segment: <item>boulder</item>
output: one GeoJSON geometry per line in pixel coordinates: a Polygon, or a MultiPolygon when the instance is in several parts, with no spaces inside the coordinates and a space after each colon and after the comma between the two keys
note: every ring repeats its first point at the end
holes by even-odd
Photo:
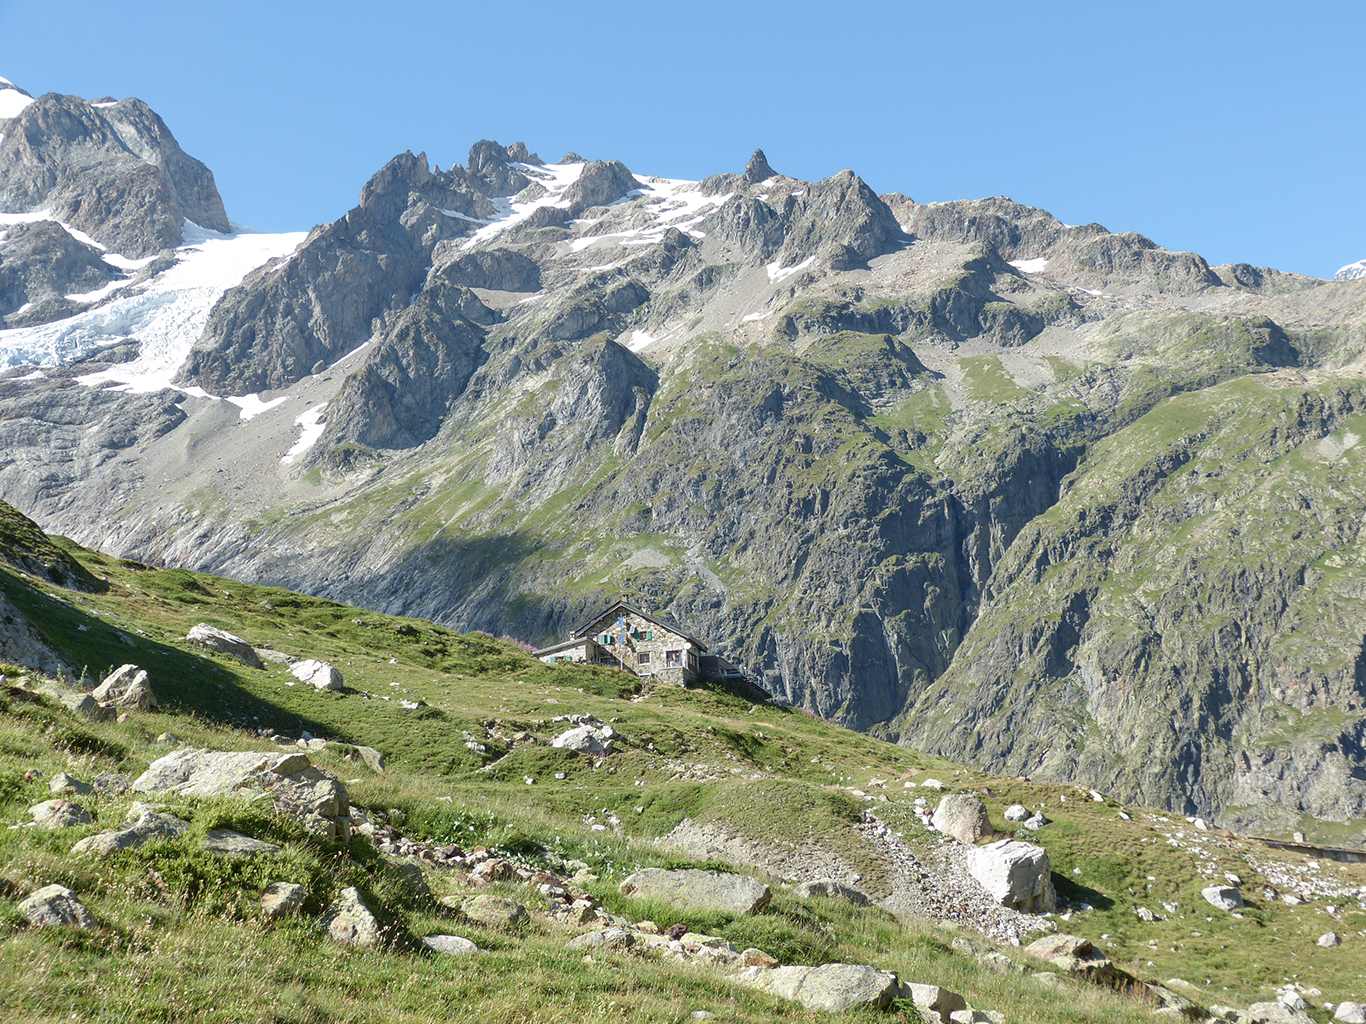
{"type": "Polygon", "coordinates": [[[66,799],[60,798],[39,803],[30,808],[29,812],[38,828],[53,830],[88,823],[92,820],[87,812],[80,806],[66,799]]]}
{"type": "Polygon", "coordinates": [[[1366,1006],[1350,1001],[1344,1001],[1337,1006],[1333,1020],[1347,1024],[1366,1024],[1366,1006]]]}
{"type": "Polygon", "coordinates": [[[313,831],[342,844],[350,841],[350,806],[348,793],[340,781],[313,766],[306,755],[299,753],[224,751],[182,748],[154,761],[132,784],[134,792],[164,792],[203,797],[230,795],[269,799],[277,810],[297,817],[313,831]]]}
{"type": "Polygon", "coordinates": [[[921,1011],[921,1016],[927,1020],[937,1019],[944,1024],[949,1024],[953,1012],[967,1010],[967,1004],[963,996],[936,985],[909,983],[901,985],[901,997],[908,999],[921,1011]]]}
{"type": "Polygon", "coordinates": [[[1029,811],[1024,806],[1017,804],[1013,804],[1005,809],[1004,814],[1005,820],[1012,823],[1018,823],[1023,822],[1030,817],[1029,811]]]}
{"type": "Polygon", "coordinates": [[[1032,831],[1037,831],[1051,822],[1042,812],[1037,812],[1022,823],[1024,827],[1032,831]]]}
{"type": "Polygon", "coordinates": [[[621,883],[619,890],[622,894],[683,904],[700,909],[715,910],[741,915],[760,913],[771,901],[771,892],[768,886],[751,877],[727,872],[690,869],[671,870],[652,868],[636,872],[621,883]]]}
{"type": "Polygon", "coordinates": [[[1333,948],[1341,945],[1342,939],[1337,933],[1330,931],[1318,937],[1316,944],[1321,947],[1326,948],[1333,948]]]}
{"type": "Polygon", "coordinates": [[[102,707],[91,695],[83,693],[62,693],[55,695],[57,700],[71,712],[79,717],[94,721],[103,721],[112,717],[110,710],[102,707]]]}
{"type": "Polygon", "coordinates": [[[150,685],[147,672],[132,664],[124,664],[112,673],[90,694],[102,707],[120,710],[146,710],[157,706],[157,702],[150,685]]]}
{"type": "Polygon", "coordinates": [[[206,834],[200,846],[206,852],[231,857],[248,857],[281,852],[282,848],[275,844],[253,838],[228,829],[215,829],[206,834]]]}
{"type": "Polygon", "coordinates": [[[378,943],[380,936],[378,921],[365,903],[356,887],[347,887],[330,906],[322,919],[329,936],[336,941],[353,946],[372,946],[378,943]]]}
{"type": "Polygon", "coordinates": [[[554,747],[565,748],[592,755],[610,754],[612,741],[617,735],[610,725],[600,725],[582,724],[570,729],[555,738],[550,745],[554,747]]]}
{"type": "Polygon", "coordinates": [[[871,902],[866,894],[859,890],[830,879],[819,879],[797,885],[794,889],[794,894],[800,898],[822,897],[842,900],[858,906],[866,906],[871,902]]]}
{"type": "Polygon", "coordinates": [[[942,798],[931,819],[931,824],[938,830],[964,843],[971,845],[981,838],[993,836],[994,830],[990,823],[986,807],[980,799],[970,794],[951,794],[942,798]]]}
{"type": "Polygon", "coordinates": [[[1099,983],[1110,983],[1116,974],[1111,961],[1087,939],[1062,933],[1039,938],[1025,947],[1025,952],[1054,966],[1069,974],[1099,983]]]}
{"type": "Polygon", "coordinates": [[[734,976],[740,984],[797,1002],[807,1009],[831,1012],[841,1012],[857,1007],[884,1008],[900,995],[901,988],[895,974],[866,965],[833,963],[815,967],[791,966],[768,969],[761,967],[747,967],[734,976]]]}
{"type": "Polygon", "coordinates": [[[1302,1011],[1286,1006],[1279,1002],[1262,1002],[1253,1004],[1240,1014],[1240,1024],[1313,1024],[1313,1018],[1302,1011]]]}
{"type": "Polygon", "coordinates": [[[263,914],[269,921],[299,913],[307,894],[305,887],[297,883],[285,882],[276,882],[268,886],[262,896],[261,904],[263,914]]]}
{"type": "Polygon", "coordinates": [[[1056,895],[1051,879],[1051,864],[1046,850],[1039,846],[1011,839],[1004,839],[971,850],[968,855],[968,868],[973,877],[1002,905],[1026,913],[1046,913],[1056,909],[1056,895]]]}
{"type": "Polygon", "coordinates": [[[1201,894],[1208,903],[1221,910],[1230,911],[1243,907],[1244,903],[1240,891],[1236,886],[1222,885],[1211,885],[1201,890],[1201,894]]]}
{"type": "Polygon", "coordinates": [[[488,894],[481,894],[463,899],[459,904],[459,908],[463,914],[471,920],[487,925],[504,926],[519,926],[524,924],[530,919],[526,908],[517,902],[488,894]]]}
{"type": "Polygon", "coordinates": [[[635,945],[635,937],[631,932],[619,927],[597,929],[583,933],[571,939],[566,945],[566,949],[625,949],[635,945]]]}
{"type": "Polygon", "coordinates": [[[93,916],[70,889],[58,884],[53,884],[39,889],[18,904],[17,909],[32,926],[39,927],[72,927],[89,930],[97,926],[93,916]]]}
{"type": "Polygon", "coordinates": [[[49,792],[55,795],[62,794],[89,795],[94,793],[94,787],[63,772],[59,772],[51,780],[49,784],[49,792]]]}
{"type": "Polygon", "coordinates": [[[467,938],[451,935],[432,935],[423,937],[422,941],[423,945],[435,952],[452,955],[461,955],[478,952],[479,949],[476,944],[467,938]]]}
{"type": "Polygon", "coordinates": [[[329,663],[310,659],[298,662],[290,666],[290,673],[302,682],[309,683],[317,690],[339,691],[343,689],[343,675],[329,663]]]}
{"type": "Polygon", "coordinates": [[[264,665],[252,646],[241,638],[220,629],[201,623],[193,627],[187,635],[186,639],[224,655],[231,657],[252,668],[263,669],[264,665]]]}
{"type": "Polygon", "coordinates": [[[135,823],[122,829],[104,832],[82,839],[71,847],[72,854],[90,854],[103,857],[120,850],[135,848],[155,840],[170,840],[182,835],[189,827],[189,823],[173,816],[152,811],[146,811],[139,816],[135,823]]]}

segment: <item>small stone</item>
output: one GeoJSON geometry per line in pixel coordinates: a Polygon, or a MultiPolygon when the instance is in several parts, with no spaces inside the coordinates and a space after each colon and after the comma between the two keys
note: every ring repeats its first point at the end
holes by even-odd
{"type": "Polygon", "coordinates": [[[794,895],[803,899],[822,897],[842,900],[857,906],[867,906],[871,902],[866,894],[856,888],[842,884],[832,879],[818,879],[797,885],[794,889],[794,895]]]}
{"type": "Polygon", "coordinates": [[[94,788],[90,785],[75,778],[64,772],[58,772],[49,782],[49,792],[55,795],[62,794],[89,795],[94,793],[94,788]]]}
{"type": "Polygon", "coordinates": [[[263,894],[261,902],[263,914],[268,920],[274,920],[297,913],[301,908],[306,896],[305,886],[289,882],[276,882],[269,885],[263,894]]]}
{"type": "Polygon", "coordinates": [[[479,949],[476,944],[467,938],[451,935],[433,935],[422,938],[423,945],[435,952],[452,955],[463,955],[478,952],[479,949]]]}
{"type": "Polygon", "coordinates": [[[71,890],[57,883],[38,889],[17,905],[17,909],[32,926],[39,927],[73,927],[91,931],[96,925],[95,919],[71,890]]]}
{"type": "Polygon", "coordinates": [[[778,960],[760,949],[750,947],[740,953],[742,964],[747,967],[758,967],[768,969],[778,968],[780,964],[778,960]]]}
{"type": "Polygon", "coordinates": [[[59,798],[34,805],[28,810],[38,828],[53,830],[89,823],[91,819],[88,813],[80,806],[68,800],[59,798]]]}
{"type": "Polygon", "coordinates": [[[1013,804],[1006,808],[1004,812],[1005,821],[1016,823],[1025,821],[1030,815],[1028,810],[1023,805],[1013,804]]]}
{"type": "Polygon", "coordinates": [[[1319,947],[1329,948],[1333,948],[1341,945],[1342,939],[1336,932],[1329,931],[1317,938],[1316,943],[1319,947]]]}

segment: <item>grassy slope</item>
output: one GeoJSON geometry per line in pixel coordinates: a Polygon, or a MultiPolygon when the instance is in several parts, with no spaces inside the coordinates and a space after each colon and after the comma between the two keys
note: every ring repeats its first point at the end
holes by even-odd
{"type": "MultiPolygon", "coordinates": [[[[274,590],[173,570],[153,571],[73,548],[78,560],[111,584],[106,594],[78,595],[0,570],[0,586],[56,647],[95,676],[128,659],[147,667],[163,707],[120,724],[81,723],[51,706],[6,701],[0,708],[0,815],[15,824],[48,795],[45,780],[24,781],[25,770],[136,773],[170,748],[154,739],[167,730],[181,743],[228,748],[271,747],[251,730],[267,726],[371,745],[386,753],[390,771],[379,777],[331,748],[314,759],[346,780],[357,804],[386,811],[416,837],[549,851],[587,861],[600,876],[596,895],[633,919],[668,916],[796,962],[872,962],[914,980],[941,983],[1014,1020],[1138,1021],[1146,1011],[1107,993],[1075,987],[1046,991],[1023,975],[993,975],[947,947],[950,932],[778,893],[770,912],[755,920],[679,912],[617,896],[616,883],[638,865],[671,863],[670,852],[651,842],[687,816],[726,823],[734,832],[776,842],[814,838],[846,857],[860,856],[847,824],[858,788],[890,798],[876,809],[917,844],[937,841],[911,823],[909,781],[934,775],[954,789],[992,790],[987,800],[998,828],[1008,802],[1047,807],[1058,822],[1043,831],[1063,894],[1095,906],[1064,926],[1101,942],[1124,968],[1145,977],[1210,980],[1210,1001],[1240,1003],[1266,997],[1265,987],[1294,976],[1338,999],[1365,996],[1360,952],[1366,913],[1344,912],[1342,948],[1321,950],[1312,939],[1330,926],[1321,901],[1299,908],[1255,901],[1243,920],[1207,919],[1198,892],[1214,871],[1235,870],[1253,895],[1258,878],[1236,845],[1213,839],[1204,855],[1168,845],[1160,816],[1135,811],[1126,823],[1111,806],[1079,799],[1075,789],[987,777],[778,708],[754,705],[725,693],[662,689],[632,701],[627,678],[603,670],[542,666],[507,644],[274,590]],[[198,620],[220,625],[262,646],[330,660],[345,671],[348,690],[334,695],[290,685],[282,667],[256,672],[194,650],[180,637],[198,620]],[[572,712],[612,719],[630,743],[602,767],[542,745],[522,746],[489,768],[500,752],[491,732],[555,735],[551,717],[572,712]],[[1132,907],[1180,903],[1167,922],[1142,926],[1132,907]],[[586,819],[622,818],[620,831],[594,832],[586,819]],[[772,813],[779,800],[803,808],[801,819],[772,813]],[[466,748],[464,731],[487,744],[485,757],[466,748]],[[690,782],[681,766],[706,766],[690,782]]],[[[203,855],[187,840],[120,854],[106,866],[68,857],[76,839],[122,819],[128,798],[93,805],[101,824],[52,833],[0,830],[0,1011],[7,1019],[208,1020],[678,1020],[697,1008],[738,1020],[819,1020],[798,1007],[736,989],[708,970],[610,954],[590,963],[563,949],[564,932],[538,920],[520,934],[473,926],[412,895],[363,841],[347,852],[312,841],[288,822],[229,801],[182,802],[197,835],[222,824],[284,844],[283,855],[242,865],[203,855]],[[315,913],[343,885],[357,884],[382,908],[394,942],[383,951],[353,951],[325,941],[314,916],[272,927],[256,920],[256,895],[276,877],[304,882],[315,913]],[[27,930],[13,908],[26,889],[55,881],[75,888],[106,926],[93,936],[27,930]],[[491,952],[475,958],[433,958],[415,950],[414,935],[457,931],[491,952]]],[[[872,890],[877,888],[876,864],[858,862],[872,890]]],[[[1366,884],[1366,871],[1354,865],[1342,877],[1366,884]]],[[[451,877],[432,875],[433,889],[447,891],[451,877]]]]}

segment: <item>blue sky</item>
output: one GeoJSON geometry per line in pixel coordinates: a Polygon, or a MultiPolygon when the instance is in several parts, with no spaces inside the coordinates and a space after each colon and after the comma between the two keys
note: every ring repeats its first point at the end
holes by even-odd
{"type": "Polygon", "coordinates": [[[548,160],[573,149],[589,158],[618,158],[638,173],[693,178],[742,167],[757,145],[781,172],[812,180],[851,167],[879,192],[900,191],[921,202],[1000,195],[1047,209],[1063,220],[1142,232],[1169,249],[1193,249],[1214,263],[1245,262],[1323,276],[1366,255],[1366,212],[1361,201],[1366,138],[1366,10],[1360,4],[1022,3],[660,3],[645,2],[389,3],[236,0],[225,3],[0,0],[0,73],[29,91],[141,97],[163,116],[186,150],[212,167],[232,219],[266,230],[293,230],[334,219],[355,203],[362,183],[391,156],[411,147],[442,166],[463,162],[476,139],[522,140],[548,160]]]}

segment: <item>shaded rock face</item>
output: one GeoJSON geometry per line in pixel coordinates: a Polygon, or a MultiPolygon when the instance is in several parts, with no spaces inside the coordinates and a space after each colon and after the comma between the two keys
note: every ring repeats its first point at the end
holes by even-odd
{"type": "Polygon", "coordinates": [[[565,197],[569,202],[568,215],[577,217],[590,208],[607,205],[625,197],[631,192],[643,186],[620,161],[591,161],[585,165],[577,181],[567,190],[565,197]]]}
{"type": "Polygon", "coordinates": [[[29,668],[48,676],[70,675],[70,669],[58,653],[49,646],[4,594],[0,593],[0,661],[13,665],[29,668]]]}
{"type": "Polygon", "coordinates": [[[103,108],[76,97],[48,94],[37,99],[9,124],[0,145],[0,209],[10,212],[50,211],[53,217],[85,233],[112,250],[137,259],[183,242],[182,224],[186,220],[222,233],[231,230],[210,170],[184,153],[160,117],[140,100],[127,99],[103,108]]]}
{"type": "Polygon", "coordinates": [[[10,226],[0,232],[0,318],[5,318],[26,306],[38,306],[13,319],[12,326],[42,323],[68,316],[78,308],[77,303],[67,299],[66,295],[92,292],[119,278],[120,274],[101,258],[99,250],[74,238],[60,225],[50,220],[10,226]]]}

